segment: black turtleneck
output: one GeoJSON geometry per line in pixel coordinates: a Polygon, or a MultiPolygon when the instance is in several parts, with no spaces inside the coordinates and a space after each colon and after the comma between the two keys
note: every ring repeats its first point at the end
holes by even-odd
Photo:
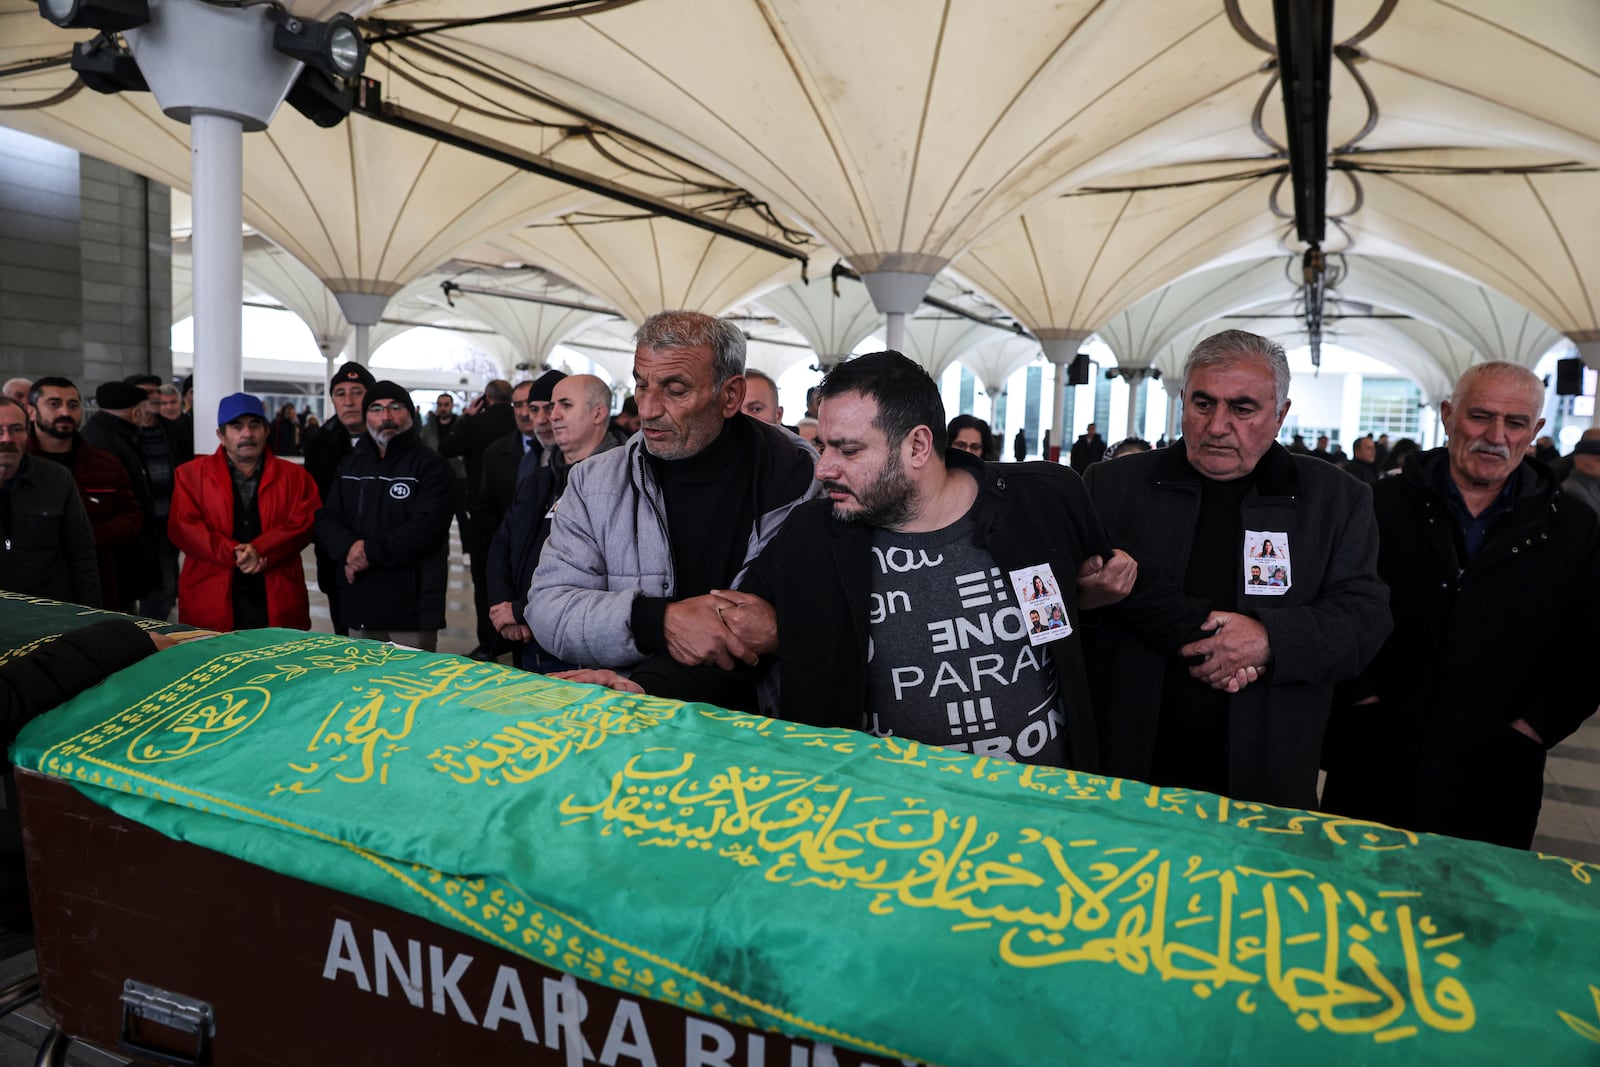
{"type": "MultiPolygon", "coordinates": [[[[675,583],[674,601],[702,595],[714,588],[728,588],[743,566],[755,517],[754,482],[755,443],[740,440],[740,419],[726,421],[723,432],[701,452],[684,460],[665,461],[646,453],[646,460],[662,489],[675,583]]],[[[634,600],[631,627],[636,644],[646,655],[666,650],[663,628],[667,599],[641,596],[634,600]]]]}
{"type": "MultiPolygon", "coordinates": [[[[1160,721],[1151,777],[1160,784],[1174,784],[1221,793],[1227,791],[1230,696],[1191,677],[1187,661],[1174,657],[1169,660],[1163,686],[1160,721]]],[[[1207,601],[1213,610],[1238,611],[1244,541],[1243,501],[1257,485],[1256,470],[1240,478],[1222,482],[1199,475],[1200,502],[1190,554],[1185,567],[1183,587],[1188,595],[1207,601]]]]}

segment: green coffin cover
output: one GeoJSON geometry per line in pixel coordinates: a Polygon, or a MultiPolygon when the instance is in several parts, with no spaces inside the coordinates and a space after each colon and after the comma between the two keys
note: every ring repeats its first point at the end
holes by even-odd
{"type": "Polygon", "coordinates": [[[996,761],[850,731],[816,729],[718,709],[567,684],[501,666],[330,636],[267,629],[193,642],[148,658],[30,725],[11,753],[15,763],[66,779],[104,805],[165,833],[290,875],[393,905],[574,975],[714,1016],[897,1058],[971,1067],[1070,1062],[1583,1063],[1600,1061],[1600,866],[1128,781],[996,761]]]}

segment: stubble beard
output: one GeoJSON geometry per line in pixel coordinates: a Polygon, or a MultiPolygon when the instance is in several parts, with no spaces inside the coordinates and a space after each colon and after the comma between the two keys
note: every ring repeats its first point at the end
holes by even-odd
{"type": "Polygon", "coordinates": [[[892,528],[902,525],[913,513],[916,502],[914,488],[905,474],[898,453],[891,452],[882,471],[868,486],[852,494],[858,507],[853,510],[842,511],[836,504],[831,514],[835,520],[843,523],[878,528],[892,528]]]}

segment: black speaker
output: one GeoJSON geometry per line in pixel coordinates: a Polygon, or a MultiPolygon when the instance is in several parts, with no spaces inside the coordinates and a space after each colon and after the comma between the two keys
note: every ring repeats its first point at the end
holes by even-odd
{"type": "Polygon", "coordinates": [[[1088,352],[1079,352],[1069,366],[1067,383],[1074,386],[1088,384],[1091,379],[1091,361],[1088,352]]]}
{"type": "Polygon", "coordinates": [[[1583,376],[1584,364],[1580,358],[1559,359],[1556,364],[1556,395],[1561,396],[1578,396],[1583,394],[1583,376]]]}

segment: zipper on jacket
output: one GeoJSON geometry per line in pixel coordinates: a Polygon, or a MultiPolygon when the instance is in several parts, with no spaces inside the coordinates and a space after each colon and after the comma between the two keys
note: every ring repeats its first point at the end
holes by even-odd
{"type": "MultiPolygon", "coordinates": [[[[645,499],[656,519],[668,552],[668,556],[673,568],[673,574],[676,575],[676,561],[673,557],[673,549],[665,517],[653,498],[645,489],[643,468],[645,460],[642,446],[634,455],[637,471],[637,479],[634,490],[645,499]]],[[[663,581],[662,596],[670,595],[671,590],[671,581],[663,581]]],[[[630,468],[631,475],[634,468],[630,468]]]]}

